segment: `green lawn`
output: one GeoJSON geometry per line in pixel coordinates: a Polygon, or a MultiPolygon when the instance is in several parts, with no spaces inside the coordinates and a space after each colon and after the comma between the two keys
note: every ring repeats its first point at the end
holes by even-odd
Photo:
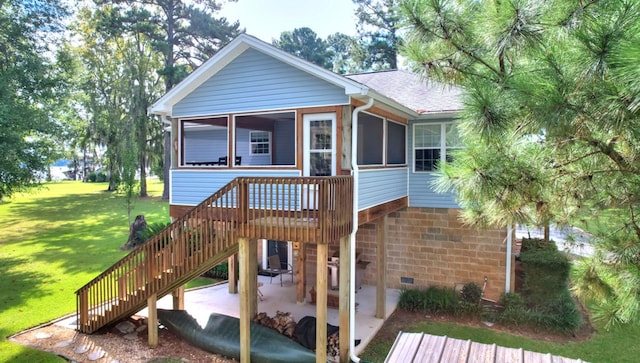
{"type": "MultiPolygon", "coordinates": [[[[0,204],[0,362],[63,362],[58,357],[8,342],[7,336],[73,312],[76,306],[75,291],[127,253],[118,249],[126,242],[128,235],[128,223],[124,198],[113,193],[105,192],[107,185],[103,183],[69,182],[48,183],[43,188],[19,195],[0,204]]],[[[159,200],[162,184],[153,180],[149,185],[150,194],[157,197],[136,200],[133,215],[144,214],[148,223],[168,221],[168,202],[159,200]]]]}

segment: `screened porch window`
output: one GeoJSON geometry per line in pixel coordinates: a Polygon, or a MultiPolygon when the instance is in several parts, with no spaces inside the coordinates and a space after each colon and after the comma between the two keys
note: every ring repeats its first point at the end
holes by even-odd
{"type": "Polygon", "coordinates": [[[296,166],[296,127],[295,112],[291,111],[281,112],[239,115],[235,116],[234,145],[234,150],[236,165],[245,166],[296,166]]]}
{"type": "Polygon", "coordinates": [[[226,165],[226,159],[228,152],[228,121],[227,117],[214,117],[200,119],[180,120],[181,147],[180,152],[180,165],[189,167],[216,166],[221,166],[226,165]]]}
{"type": "Polygon", "coordinates": [[[454,123],[441,123],[419,124],[414,125],[414,172],[431,172],[436,170],[438,163],[446,161],[452,161],[451,150],[461,148],[462,145],[454,123]]]}

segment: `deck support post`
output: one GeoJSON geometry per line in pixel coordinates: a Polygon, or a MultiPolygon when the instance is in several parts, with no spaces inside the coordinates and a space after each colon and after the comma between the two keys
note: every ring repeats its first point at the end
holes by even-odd
{"type": "Polygon", "coordinates": [[[298,304],[304,304],[306,300],[306,244],[299,242],[294,242],[294,253],[296,256],[296,300],[298,304]]]}
{"type": "Polygon", "coordinates": [[[228,258],[228,289],[230,294],[238,294],[238,254],[234,254],[228,258]]]}
{"type": "Polygon", "coordinates": [[[387,214],[377,220],[376,224],[377,240],[376,267],[377,271],[376,292],[376,318],[385,319],[386,315],[386,257],[387,224],[387,214]]]}
{"type": "Polygon", "coordinates": [[[257,312],[257,239],[239,238],[238,241],[239,245],[240,287],[240,363],[250,363],[250,325],[251,321],[257,312]]]}
{"type": "Polygon", "coordinates": [[[327,305],[328,283],[328,244],[322,243],[317,245],[317,268],[316,289],[317,293],[316,298],[316,363],[325,363],[327,355],[326,353],[327,343],[327,305]]]}
{"type": "Polygon", "coordinates": [[[350,340],[356,337],[350,337],[350,290],[351,286],[350,275],[351,251],[350,246],[350,235],[340,238],[339,283],[339,345],[340,349],[339,354],[341,363],[349,363],[349,354],[350,340]]]}
{"type": "Polygon", "coordinates": [[[184,299],[185,285],[182,285],[172,292],[172,302],[173,310],[184,310],[184,299]]]}
{"type": "Polygon", "coordinates": [[[158,328],[157,305],[157,294],[153,294],[147,299],[148,313],[147,329],[148,331],[148,344],[150,348],[156,348],[158,345],[158,328]]]}

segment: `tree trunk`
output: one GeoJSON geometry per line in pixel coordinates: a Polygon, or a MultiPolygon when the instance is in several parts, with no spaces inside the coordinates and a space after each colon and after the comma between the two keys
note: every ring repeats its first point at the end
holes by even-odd
{"type": "Polygon", "coordinates": [[[123,250],[129,250],[133,249],[137,247],[141,244],[145,242],[144,238],[142,238],[139,234],[147,229],[147,223],[143,215],[138,215],[130,226],[130,231],[129,236],[127,242],[120,248],[123,250]]]}

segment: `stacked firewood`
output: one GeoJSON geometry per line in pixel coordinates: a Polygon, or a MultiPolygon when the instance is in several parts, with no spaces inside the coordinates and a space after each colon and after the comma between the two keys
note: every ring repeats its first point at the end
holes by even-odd
{"type": "Polygon", "coordinates": [[[267,313],[263,312],[256,315],[254,322],[267,327],[273,329],[286,336],[292,338],[294,334],[294,330],[296,325],[296,321],[293,318],[289,312],[285,313],[277,310],[275,317],[269,317],[267,313]]]}
{"type": "MultiPolygon", "coordinates": [[[[294,335],[294,331],[297,324],[289,312],[285,313],[278,310],[273,318],[264,312],[261,312],[256,315],[253,320],[254,322],[269,328],[273,329],[286,336],[295,339],[294,335]]],[[[339,358],[339,336],[337,332],[328,336],[327,343],[327,356],[329,361],[334,362],[339,358]]]]}

